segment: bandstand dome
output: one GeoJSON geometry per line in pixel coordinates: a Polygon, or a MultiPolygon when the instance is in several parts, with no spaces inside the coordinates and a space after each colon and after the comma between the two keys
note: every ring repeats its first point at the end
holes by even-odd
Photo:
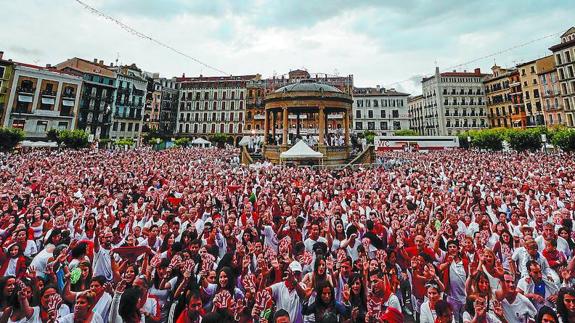
{"type": "Polygon", "coordinates": [[[343,93],[339,89],[333,86],[313,80],[302,80],[302,81],[286,85],[276,90],[275,93],[290,92],[328,92],[343,93]]]}

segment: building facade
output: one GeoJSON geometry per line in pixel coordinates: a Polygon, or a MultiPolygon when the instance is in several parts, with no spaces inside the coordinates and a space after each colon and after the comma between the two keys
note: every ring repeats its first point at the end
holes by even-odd
{"type": "Polygon", "coordinates": [[[456,135],[461,132],[474,129],[480,129],[488,127],[487,113],[484,98],[485,93],[483,81],[487,75],[482,73],[478,67],[474,72],[448,72],[440,73],[438,67],[436,67],[435,75],[422,79],[423,104],[425,128],[424,135],[456,135]]]}
{"type": "Polygon", "coordinates": [[[561,35],[561,43],[548,48],[553,52],[558,78],[560,85],[560,95],[566,120],[567,127],[575,127],[575,42],[575,27],[572,27],[561,35]]]}
{"type": "Polygon", "coordinates": [[[117,74],[117,79],[116,81],[117,87],[115,99],[112,128],[110,132],[110,138],[115,139],[130,138],[139,143],[143,126],[145,104],[148,84],[141,70],[134,64],[131,65],[113,68],[117,74]]]}
{"type": "Polygon", "coordinates": [[[543,70],[552,69],[554,66],[553,62],[554,58],[550,55],[542,58],[517,65],[523,94],[523,101],[525,108],[527,120],[527,127],[543,126],[546,124],[544,112],[541,98],[538,72],[538,67],[543,70]]]}
{"type": "Polygon", "coordinates": [[[398,92],[394,89],[386,89],[378,86],[375,88],[356,88],[353,93],[353,125],[352,123],[353,132],[357,134],[367,131],[372,131],[381,136],[393,135],[396,131],[410,129],[410,120],[407,100],[409,94],[398,92]]]}
{"type": "Polygon", "coordinates": [[[247,81],[254,79],[257,75],[245,75],[239,76],[205,77],[183,77],[177,79],[180,96],[176,126],[177,135],[196,137],[207,137],[217,133],[221,133],[231,136],[236,143],[241,139],[244,129],[244,117],[247,93],[247,81]]]}
{"type": "Polygon", "coordinates": [[[408,111],[410,119],[410,129],[416,131],[419,135],[423,135],[425,132],[425,122],[423,105],[424,101],[422,95],[416,95],[418,96],[408,98],[408,111]]]}
{"type": "Polygon", "coordinates": [[[0,51],[0,124],[4,124],[4,120],[7,102],[8,103],[11,86],[14,68],[13,62],[3,59],[4,52],[0,51]]]}
{"type": "Polygon", "coordinates": [[[557,70],[555,66],[555,60],[553,56],[550,56],[551,60],[537,62],[537,72],[539,80],[539,92],[541,96],[541,103],[543,108],[545,123],[546,126],[550,127],[562,125],[566,125],[566,121],[562,101],[560,95],[560,84],[558,79],[557,70]]]}
{"type": "Polygon", "coordinates": [[[485,91],[486,95],[486,104],[488,113],[489,123],[490,127],[520,128],[524,128],[528,125],[522,98],[521,84],[518,72],[516,68],[509,69],[501,68],[500,66],[494,65],[492,68],[492,75],[487,76],[484,80],[485,91]]]}
{"type": "Polygon", "coordinates": [[[71,130],[76,127],[76,117],[78,113],[82,83],[82,78],[55,69],[50,66],[42,67],[15,62],[9,98],[7,102],[3,126],[22,129],[25,133],[26,138],[33,139],[45,139],[49,129],[71,130]]]}
{"type": "Polygon", "coordinates": [[[95,140],[109,138],[111,126],[112,111],[114,111],[114,101],[116,89],[116,73],[105,66],[103,61],[95,59],[91,62],[80,58],[73,58],[56,65],[57,69],[79,76],[83,79],[83,83],[77,123],[77,127],[93,135],[95,140]]]}
{"type": "Polygon", "coordinates": [[[161,88],[161,99],[159,115],[159,133],[165,136],[170,136],[174,134],[176,130],[177,114],[179,95],[179,91],[177,88],[177,84],[175,79],[155,78],[155,81],[159,83],[161,88]]]}
{"type": "Polygon", "coordinates": [[[159,126],[162,96],[161,85],[158,81],[159,75],[146,75],[147,85],[146,101],[145,106],[142,133],[155,132],[159,132],[159,126]]]}

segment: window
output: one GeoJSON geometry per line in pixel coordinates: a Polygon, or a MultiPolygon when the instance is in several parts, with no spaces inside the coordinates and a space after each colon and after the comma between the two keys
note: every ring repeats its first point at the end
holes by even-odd
{"type": "Polygon", "coordinates": [[[558,53],[555,55],[556,59],[557,65],[561,65],[562,63],[562,59],[560,53],[558,53]]]}
{"type": "Polygon", "coordinates": [[[46,121],[37,121],[36,130],[35,132],[38,133],[45,133],[47,129],[48,122],[46,121]]]}
{"type": "Polygon", "coordinates": [[[17,128],[23,130],[24,130],[25,124],[25,120],[14,120],[12,126],[13,128],[17,128]]]}
{"type": "Polygon", "coordinates": [[[5,67],[1,66],[0,67],[0,78],[4,78],[3,75],[4,75],[5,67]]]}
{"type": "Polygon", "coordinates": [[[392,113],[392,118],[399,118],[399,111],[397,110],[393,110],[392,113]]]}
{"type": "Polygon", "coordinates": [[[137,132],[139,131],[139,124],[136,123],[134,126],[134,131],[137,132]]]}
{"type": "Polygon", "coordinates": [[[368,122],[368,130],[375,130],[375,122],[368,122]]]}
{"type": "Polygon", "coordinates": [[[59,122],[58,125],[58,127],[56,127],[60,130],[66,130],[68,126],[68,122],[59,122]]]}
{"type": "Polygon", "coordinates": [[[373,100],[373,107],[378,107],[378,100],[373,100]]]}
{"type": "MultiPolygon", "coordinates": [[[[373,119],[373,110],[368,110],[368,118],[373,119]]],[[[375,100],[374,102],[376,102],[375,100]]]]}
{"type": "MultiPolygon", "coordinates": [[[[112,131],[117,131],[118,129],[118,122],[114,122],[112,127],[112,131]]],[[[181,127],[183,125],[180,125],[180,129],[181,127]]],[[[181,133],[181,130],[180,131],[181,133]]]]}
{"type": "Polygon", "coordinates": [[[361,122],[356,122],[356,130],[362,130],[363,126],[363,123],[361,122]]]}
{"type": "Polygon", "coordinates": [[[358,119],[362,118],[361,115],[361,110],[356,110],[356,118],[358,119]]]}
{"type": "Polygon", "coordinates": [[[133,124],[132,123],[128,123],[127,130],[129,132],[133,131],[132,130],[133,124]]]}
{"type": "Polygon", "coordinates": [[[121,132],[125,131],[125,128],[126,124],[124,122],[120,122],[120,130],[121,132]]]}
{"type": "Polygon", "coordinates": [[[401,128],[401,123],[398,121],[394,121],[393,124],[393,130],[400,130],[401,128]]]}
{"type": "Polygon", "coordinates": [[[388,127],[387,122],[380,122],[380,130],[388,130],[388,127]]]}
{"type": "Polygon", "coordinates": [[[380,112],[381,118],[386,118],[386,111],[385,110],[381,110],[380,112]]]}

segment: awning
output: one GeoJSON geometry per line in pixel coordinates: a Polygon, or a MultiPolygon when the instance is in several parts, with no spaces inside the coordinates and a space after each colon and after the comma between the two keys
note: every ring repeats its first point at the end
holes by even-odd
{"type": "Polygon", "coordinates": [[[18,101],[23,102],[32,103],[33,101],[33,97],[28,95],[19,95],[18,97],[18,101]]]}
{"type": "Polygon", "coordinates": [[[62,103],[63,106],[66,106],[73,107],[75,103],[75,101],[71,100],[63,100],[62,103]]]}
{"type": "Polygon", "coordinates": [[[42,104],[54,105],[54,99],[52,98],[46,98],[42,97],[42,104]]]}

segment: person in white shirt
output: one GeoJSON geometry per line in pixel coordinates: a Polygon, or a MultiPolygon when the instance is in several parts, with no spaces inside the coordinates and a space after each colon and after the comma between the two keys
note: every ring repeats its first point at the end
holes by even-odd
{"type": "Polygon", "coordinates": [[[534,318],[537,313],[537,311],[528,298],[518,292],[515,286],[515,279],[512,275],[508,273],[504,275],[504,280],[502,285],[502,289],[496,291],[496,299],[501,302],[504,314],[504,316],[508,323],[520,323],[524,322],[529,318],[534,318]]]}
{"type": "Polygon", "coordinates": [[[62,317],[57,321],[60,323],[88,322],[97,323],[105,323],[99,313],[93,311],[95,294],[94,292],[88,291],[79,294],[76,299],[74,307],[74,312],[62,317]]]}

